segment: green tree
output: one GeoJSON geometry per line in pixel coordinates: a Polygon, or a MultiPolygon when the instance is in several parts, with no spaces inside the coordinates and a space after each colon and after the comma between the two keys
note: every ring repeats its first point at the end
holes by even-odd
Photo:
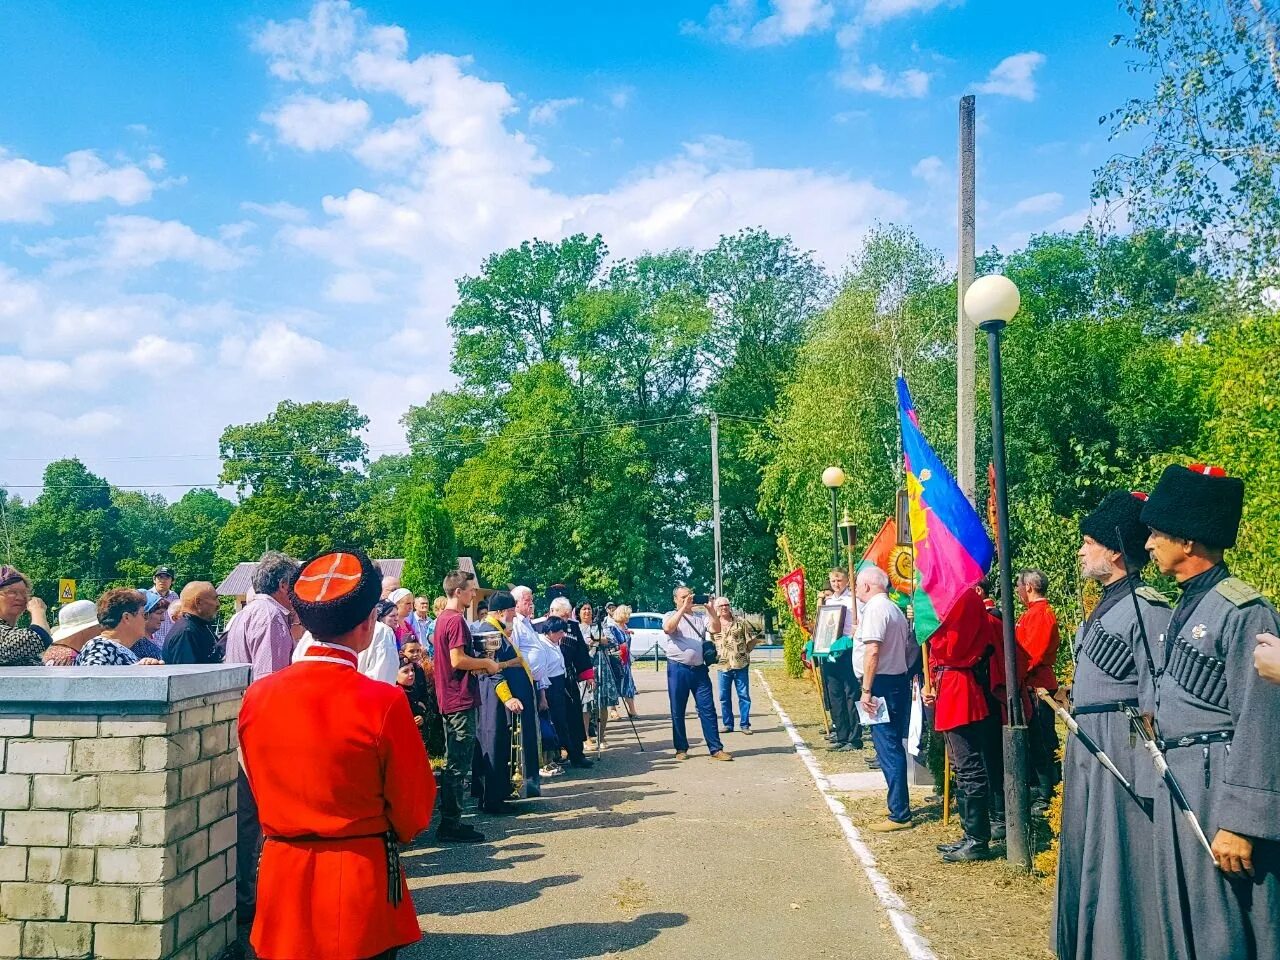
{"type": "Polygon", "coordinates": [[[226,428],[219,442],[223,464],[220,482],[235,488],[241,499],[218,538],[214,563],[224,571],[240,561],[254,559],[269,547],[303,558],[338,545],[354,543],[357,538],[359,493],[367,447],[359,435],[369,422],[350,401],[299,403],[285,400],[263,421],[226,428]]]}
{"type": "Polygon", "coordinates": [[[401,584],[418,595],[437,596],[444,576],[456,567],[458,554],[453,525],[449,515],[434,492],[429,487],[417,487],[408,496],[408,508],[404,515],[403,556],[405,561],[401,584]]]}
{"type": "Polygon", "coordinates": [[[233,513],[235,505],[209,488],[197,488],[188,491],[183,497],[169,506],[167,511],[172,533],[172,542],[168,559],[182,581],[209,580],[216,582],[229,572],[229,568],[221,567],[214,561],[218,537],[233,513]]]}
{"type": "Polygon", "coordinates": [[[49,464],[44,471],[42,491],[28,509],[24,520],[22,553],[27,573],[35,582],[37,593],[50,603],[55,599],[58,578],[76,578],[81,595],[92,597],[115,579],[118,564],[125,557],[129,544],[122,531],[120,510],[112,501],[111,489],[105,480],[92,473],[77,459],[63,459],[49,464]]]}
{"type": "Polygon", "coordinates": [[[1117,154],[1098,171],[1094,191],[1101,199],[1124,201],[1131,221],[1141,226],[1160,225],[1203,239],[1220,262],[1265,286],[1276,278],[1280,252],[1280,4],[1272,0],[1126,0],[1121,6],[1135,20],[1132,32],[1114,39],[1136,56],[1135,68],[1154,76],[1152,92],[1132,99],[1101,120],[1111,123],[1112,137],[1124,141],[1143,137],[1135,155],[1117,154]]]}
{"type": "MultiPolygon", "coordinates": [[[[173,540],[167,502],[161,495],[111,488],[111,501],[120,514],[119,530],[126,544],[127,556],[120,560],[113,578],[129,584],[148,584],[155,566],[162,562],[169,562],[173,540]]],[[[184,570],[183,579],[187,578],[184,570]]]]}

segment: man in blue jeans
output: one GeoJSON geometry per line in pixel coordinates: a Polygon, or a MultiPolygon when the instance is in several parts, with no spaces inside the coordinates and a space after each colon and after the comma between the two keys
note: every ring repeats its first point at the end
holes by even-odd
{"type": "Polygon", "coordinates": [[[911,630],[904,614],[888,595],[889,578],[879,567],[869,566],[858,572],[855,595],[862,608],[855,637],[854,668],[862,680],[861,706],[868,716],[875,717],[881,699],[887,703],[889,720],[885,723],[868,724],[877,760],[886,779],[888,819],[871,826],[872,830],[883,832],[908,829],[912,826],[904,741],[908,732],[911,700],[907,669],[911,630]]]}
{"type": "Polygon", "coordinates": [[[716,646],[721,669],[718,680],[722,722],[726,732],[734,732],[733,694],[736,689],[738,699],[742,733],[751,735],[750,718],[750,651],[760,643],[761,637],[748,621],[735,617],[729,599],[717,596],[709,609],[709,629],[716,646]]]}
{"type": "Polygon", "coordinates": [[[707,666],[703,654],[703,642],[709,638],[706,619],[693,611],[693,593],[688,587],[680,586],[674,592],[675,609],[664,616],[663,624],[664,637],[662,645],[667,658],[667,681],[672,719],[673,738],[677,760],[687,760],[689,747],[684,719],[689,697],[693,696],[708,750],[713,760],[732,761],[732,755],[725,751],[718,735],[713,693],[707,666]]]}

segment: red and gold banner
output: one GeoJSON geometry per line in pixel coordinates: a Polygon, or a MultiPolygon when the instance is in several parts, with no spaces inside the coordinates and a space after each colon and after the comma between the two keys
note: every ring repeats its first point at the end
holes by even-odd
{"type": "Polygon", "coordinates": [[[806,594],[806,587],[804,569],[799,567],[782,577],[777,581],[790,608],[794,618],[801,628],[805,630],[806,594]]]}

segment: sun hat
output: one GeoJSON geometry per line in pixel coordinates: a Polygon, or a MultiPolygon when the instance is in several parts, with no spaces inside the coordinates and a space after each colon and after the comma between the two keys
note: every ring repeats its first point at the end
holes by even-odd
{"type": "Polygon", "coordinates": [[[54,642],[61,642],[88,630],[100,629],[95,602],[88,600],[77,600],[62,606],[58,616],[58,626],[50,633],[54,642]]]}

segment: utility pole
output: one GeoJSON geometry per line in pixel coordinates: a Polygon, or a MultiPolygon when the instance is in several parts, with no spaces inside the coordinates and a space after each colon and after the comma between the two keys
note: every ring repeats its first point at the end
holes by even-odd
{"type": "Polygon", "coordinates": [[[975,334],[964,308],[964,297],[975,276],[975,202],[976,188],[975,165],[975,96],[968,95],[961,98],[959,106],[959,166],[957,276],[957,482],[970,503],[975,502],[976,488],[975,393],[975,334]]]}
{"type": "Polygon", "coordinates": [[[713,515],[714,540],[715,592],[717,597],[723,596],[721,518],[718,443],[719,427],[718,414],[713,410],[709,415],[710,421],[713,515]]]}

